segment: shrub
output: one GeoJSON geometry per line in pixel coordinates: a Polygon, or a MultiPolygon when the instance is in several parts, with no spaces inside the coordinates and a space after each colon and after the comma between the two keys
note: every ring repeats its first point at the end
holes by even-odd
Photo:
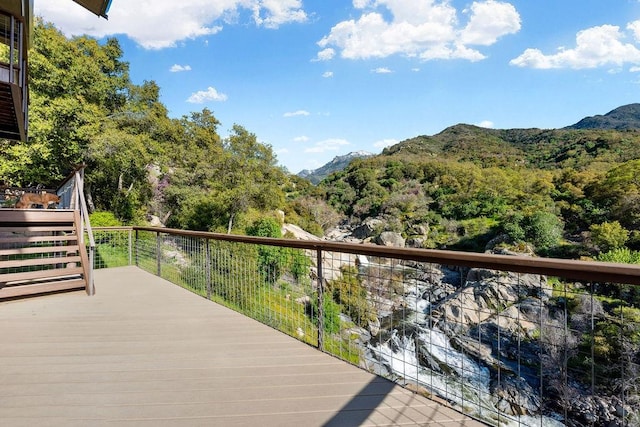
{"type": "Polygon", "coordinates": [[[117,219],[115,215],[111,212],[105,211],[96,211],[89,215],[91,225],[94,227],[102,227],[123,226],[122,222],[117,219]]]}
{"type": "Polygon", "coordinates": [[[629,238],[629,231],[624,228],[617,220],[612,222],[604,222],[600,224],[594,224],[590,226],[591,236],[592,242],[602,251],[608,251],[618,249],[623,247],[629,238]]]}
{"type": "Polygon", "coordinates": [[[618,263],[633,264],[640,264],[640,251],[632,251],[626,248],[620,248],[599,254],[596,259],[599,261],[608,262],[618,263]]]}

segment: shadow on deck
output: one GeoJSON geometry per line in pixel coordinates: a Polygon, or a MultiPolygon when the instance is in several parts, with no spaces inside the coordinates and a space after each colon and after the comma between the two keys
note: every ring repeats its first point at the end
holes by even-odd
{"type": "Polygon", "coordinates": [[[106,425],[192,426],[358,426],[414,425],[479,427],[484,425],[437,403],[424,398],[339,360],[244,316],[200,297],[134,267],[95,271],[96,295],[90,298],[82,292],[49,295],[45,297],[0,303],[0,418],[3,426],[83,426],[106,425]]]}

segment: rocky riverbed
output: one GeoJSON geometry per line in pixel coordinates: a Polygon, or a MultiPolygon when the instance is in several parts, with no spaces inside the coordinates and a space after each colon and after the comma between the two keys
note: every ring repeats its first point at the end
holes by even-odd
{"type": "MultiPolygon", "coordinates": [[[[380,269],[389,267],[366,259],[359,259],[359,275],[375,306],[378,321],[371,323],[367,331],[361,329],[359,339],[364,357],[363,365],[368,369],[406,384],[412,384],[462,407],[490,423],[500,425],[555,425],[618,427],[635,425],[628,415],[635,409],[617,397],[613,390],[600,390],[593,396],[588,383],[588,373],[569,371],[563,347],[574,345],[575,336],[566,329],[567,310],[558,307],[558,298],[553,297],[553,288],[545,276],[512,273],[483,269],[467,269],[408,262],[393,269],[402,271],[402,290],[385,291],[385,281],[380,279],[380,269]]],[[[355,228],[333,230],[326,238],[337,241],[368,242],[391,246],[405,246],[412,242],[390,232],[375,234],[381,225],[375,221],[368,221],[355,228]]],[[[355,260],[349,259],[345,263],[354,266],[355,260]]],[[[333,265],[333,271],[341,271],[333,265]]]]}

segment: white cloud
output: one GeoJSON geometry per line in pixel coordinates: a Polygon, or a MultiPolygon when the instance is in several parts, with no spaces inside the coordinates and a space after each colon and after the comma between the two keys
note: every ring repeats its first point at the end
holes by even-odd
{"type": "Polygon", "coordinates": [[[382,74],[388,74],[394,72],[388,68],[384,67],[381,67],[371,70],[373,73],[382,74]]]}
{"type": "Polygon", "coordinates": [[[399,141],[395,139],[384,139],[374,143],[373,146],[377,148],[383,148],[397,144],[399,141]]]}
{"type": "Polygon", "coordinates": [[[371,2],[371,0],[353,0],[353,7],[357,9],[361,9],[365,8],[369,6],[371,2]]]}
{"type": "Polygon", "coordinates": [[[189,65],[183,65],[175,64],[170,68],[170,72],[176,73],[177,72],[191,71],[191,66],[189,65]]]}
{"type": "Polygon", "coordinates": [[[206,91],[199,91],[192,94],[186,101],[190,103],[200,104],[204,103],[208,101],[227,101],[227,94],[219,93],[216,89],[212,87],[208,87],[206,91]]]}
{"type": "MultiPolygon", "coordinates": [[[[264,26],[267,28],[278,28],[280,25],[291,22],[306,22],[307,16],[302,7],[302,0],[255,0],[249,2],[253,11],[253,16],[256,24],[264,26]]],[[[233,3],[240,5],[248,2],[239,0],[233,3]]]]}
{"type": "Polygon", "coordinates": [[[327,151],[338,151],[342,147],[350,144],[349,142],[343,139],[326,139],[328,140],[321,141],[317,143],[313,146],[305,149],[304,152],[307,153],[323,153],[327,151]]]}
{"type": "Polygon", "coordinates": [[[629,69],[630,72],[640,72],[640,66],[634,66],[629,69]]]}
{"type": "Polygon", "coordinates": [[[332,59],[335,55],[335,50],[331,48],[327,48],[318,52],[317,57],[314,61],[324,61],[332,59]]]}
{"type": "Polygon", "coordinates": [[[283,114],[283,117],[288,118],[288,117],[303,116],[309,116],[310,114],[308,111],[304,110],[300,110],[292,112],[287,112],[283,114]]]}
{"type": "Polygon", "coordinates": [[[484,120],[477,124],[477,126],[484,128],[492,128],[496,125],[491,121],[487,120],[484,120]]]}
{"type": "Polygon", "coordinates": [[[322,77],[326,78],[330,78],[334,76],[334,73],[330,71],[329,71],[322,73],[322,77]]]}
{"type": "Polygon", "coordinates": [[[176,46],[177,42],[217,33],[222,29],[222,24],[232,24],[238,21],[240,11],[245,10],[250,11],[255,24],[268,28],[275,28],[286,23],[306,21],[307,17],[300,0],[161,0],[147,1],[113,0],[109,13],[109,20],[100,19],[80,6],[67,0],[47,0],[35,2],[35,13],[54,24],[68,36],[86,34],[97,37],[119,34],[125,34],[146,49],[159,49],[176,46]]]}
{"type": "Polygon", "coordinates": [[[492,0],[484,2],[474,2],[469,10],[470,16],[469,21],[460,34],[460,40],[463,44],[482,45],[487,46],[496,43],[497,39],[503,35],[517,33],[521,27],[521,22],[520,17],[513,5],[492,0]]]}
{"type": "MultiPolygon", "coordinates": [[[[510,61],[511,65],[541,69],[571,68],[576,69],[594,68],[604,66],[616,66],[620,67],[627,63],[636,65],[640,65],[640,50],[638,46],[624,42],[625,36],[618,26],[608,25],[604,25],[585,29],[576,34],[576,47],[571,49],[559,48],[557,53],[546,55],[538,49],[531,48],[527,49],[518,57],[510,61]]],[[[640,25],[637,21],[628,25],[637,38],[640,25]]]]}
{"type": "Polygon", "coordinates": [[[293,141],[296,142],[305,142],[309,141],[309,137],[302,135],[304,136],[299,136],[294,138],[293,141]]]}
{"type": "Polygon", "coordinates": [[[640,19],[636,21],[632,22],[627,25],[627,29],[631,31],[633,33],[634,37],[637,41],[640,41],[640,19]]]}
{"type": "Polygon", "coordinates": [[[413,0],[353,0],[354,7],[364,10],[359,18],[340,22],[331,29],[330,33],[317,42],[321,50],[318,54],[318,60],[332,59],[336,49],[343,58],[352,59],[381,58],[397,54],[421,58],[422,60],[459,58],[474,61],[484,59],[485,55],[466,45],[476,45],[487,46],[495,43],[500,37],[518,32],[520,28],[520,17],[514,6],[509,3],[495,0],[481,0],[473,2],[470,8],[465,11],[466,23],[460,24],[457,11],[448,0],[417,1],[413,0]],[[335,50],[331,56],[324,53],[328,49],[335,50]],[[391,16],[390,20],[384,17],[391,16]]]}

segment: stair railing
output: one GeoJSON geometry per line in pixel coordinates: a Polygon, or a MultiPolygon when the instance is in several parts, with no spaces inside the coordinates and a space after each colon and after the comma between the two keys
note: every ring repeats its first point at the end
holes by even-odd
{"type": "Polygon", "coordinates": [[[95,251],[96,246],[89,218],[89,213],[84,193],[84,170],[86,166],[84,164],[77,167],[62,183],[59,187],[56,192],[60,199],[59,208],[78,210],[80,214],[80,229],[78,238],[80,244],[86,245],[85,238],[85,231],[88,238],[89,266],[89,274],[87,278],[87,291],[88,295],[93,295],[95,291],[93,276],[94,267],[95,251]]]}

